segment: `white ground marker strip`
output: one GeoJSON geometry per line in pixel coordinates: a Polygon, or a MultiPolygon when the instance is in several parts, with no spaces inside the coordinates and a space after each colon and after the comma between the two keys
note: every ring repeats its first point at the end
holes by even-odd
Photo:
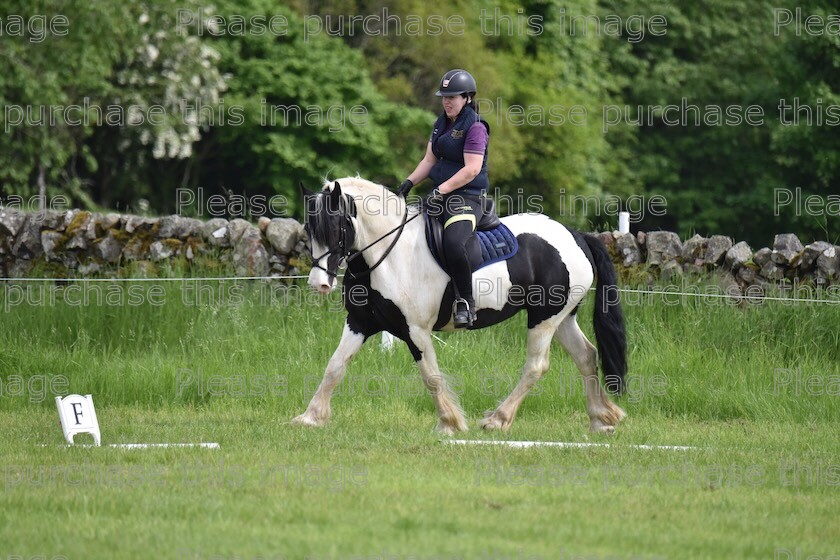
{"type": "Polygon", "coordinates": [[[678,451],[695,450],[701,448],[688,446],[671,446],[639,444],[617,445],[602,443],[578,442],[553,442],[531,441],[508,441],[486,440],[441,440],[445,443],[456,445],[498,445],[516,448],[545,447],[572,448],[590,448],[595,447],[608,448],[612,447],[651,450],[674,450],[678,451]]]}
{"type": "MultiPolygon", "coordinates": [[[[80,447],[88,448],[105,447],[128,449],[172,448],[197,448],[220,449],[219,443],[124,443],[120,444],[106,444],[101,446],[97,446],[93,444],[68,444],[63,446],[67,448],[80,447]]],[[[43,444],[45,447],[47,444],[43,444]]]]}
{"type": "Polygon", "coordinates": [[[122,444],[109,444],[108,447],[113,447],[127,449],[169,448],[198,448],[219,449],[220,445],[217,443],[126,443],[122,444]]]}

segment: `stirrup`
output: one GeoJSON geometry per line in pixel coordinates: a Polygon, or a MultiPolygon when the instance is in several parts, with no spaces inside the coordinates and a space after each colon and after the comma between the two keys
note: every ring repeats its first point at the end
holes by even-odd
{"type": "Polygon", "coordinates": [[[476,318],[476,315],[467,301],[462,298],[456,298],[453,304],[453,319],[454,327],[457,328],[471,327],[476,318]],[[463,305],[463,309],[458,309],[460,303],[463,305]]]}

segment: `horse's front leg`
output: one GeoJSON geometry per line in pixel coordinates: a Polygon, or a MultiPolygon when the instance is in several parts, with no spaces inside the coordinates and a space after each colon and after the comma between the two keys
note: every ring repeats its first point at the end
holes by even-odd
{"type": "Polygon", "coordinates": [[[343,334],[338,346],[330,359],[323,378],[316,392],[312,398],[305,412],[292,420],[293,424],[317,427],[323,426],[329,421],[331,413],[330,403],[333,390],[342,379],[345,373],[348,364],[361,348],[365,340],[365,336],[361,333],[356,332],[351,329],[348,323],[345,323],[343,334]]]}
{"type": "Polygon", "coordinates": [[[411,327],[409,331],[411,342],[409,346],[418,365],[424,383],[434,399],[439,419],[437,430],[445,435],[451,435],[458,431],[467,431],[468,427],[457,397],[451,390],[445,378],[439,369],[430,332],[417,327],[411,327]]]}

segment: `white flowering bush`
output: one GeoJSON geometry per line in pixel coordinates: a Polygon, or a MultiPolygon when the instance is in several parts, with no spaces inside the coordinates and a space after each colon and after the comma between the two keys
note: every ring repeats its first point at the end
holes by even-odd
{"type": "MultiPolygon", "coordinates": [[[[139,43],[133,47],[133,59],[117,73],[116,80],[122,103],[134,108],[135,115],[128,115],[128,124],[120,142],[120,150],[130,150],[135,143],[151,147],[151,155],[156,159],[185,159],[192,156],[194,144],[201,139],[201,132],[214,123],[221,94],[227,89],[225,78],[218,69],[219,53],[199,37],[188,35],[176,20],[177,10],[183,7],[184,3],[163,2],[152,5],[143,5],[141,13],[136,17],[141,30],[139,43]],[[162,109],[162,119],[158,113],[155,119],[148,118],[153,106],[162,109]]],[[[194,6],[196,14],[212,13],[212,7],[194,6]]],[[[206,27],[208,23],[205,19],[196,24],[206,27]]]]}

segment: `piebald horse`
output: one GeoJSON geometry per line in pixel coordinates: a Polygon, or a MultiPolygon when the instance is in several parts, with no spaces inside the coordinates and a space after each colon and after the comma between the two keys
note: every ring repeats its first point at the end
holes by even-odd
{"type": "MultiPolygon", "coordinates": [[[[453,330],[451,312],[454,296],[451,280],[434,260],[425,237],[425,223],[416,204],[410,204],[381,185],[353,176],[325,184],[321,192],[311,192],[301,185],[306,211],[305,228],[311,243],[313,266],[307,281],[312,289],[326,295],[336,288],[339,265],[346,265],[343,299],[348,313],[339,344],[327,365],[324,377],[305,412],[291,421],[296,424],[319,427],[330,421],[332,392],[344,376],[348,364],[369,337],[386,330],[406,343],[434,400],[439,420],[436,430],[447,435],[468,429],[464,413],[439,369],[432,339],[433,330],[453,330]]],[[[553,339],[568,351],[583,376],[591,432],[611,433],[626,413],[610,399],[598,380],[596,359],[599,354],[606,388],[612,393],[622,394],[626,369],[626,344],[623,315],[618,300],[615,271],[604,244],[593,236],[574,231],[541,214],[515,214],[501,219],[516,237],[520,248],[513,257],[474,271],[473,280],[477,319],[472,328],[482,328],[504,321],[523,309],[527,312],[527,357],[520,381],[510,394],[479,422],[485,430],[509,429],[525,396],[549,368],[550,345],[553,339]],[[598,350],[590,343],[577,324],[576,310],[596,278],[594,326],[598,350]]]]}

